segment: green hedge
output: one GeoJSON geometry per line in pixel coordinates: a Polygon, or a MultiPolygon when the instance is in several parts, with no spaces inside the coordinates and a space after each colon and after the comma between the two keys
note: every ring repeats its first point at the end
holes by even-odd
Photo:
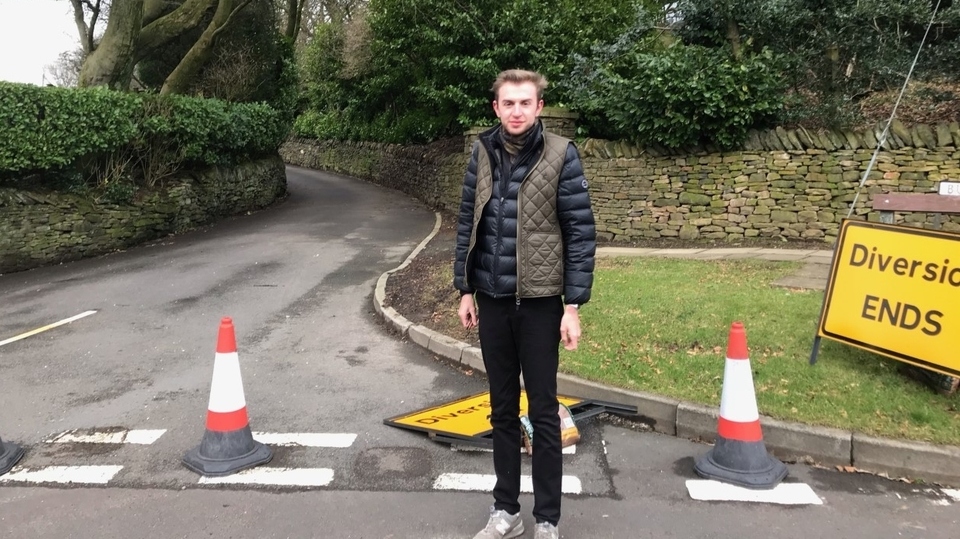
{"type": "Polygon", "coordinates": [[[737,148],[746,138],[749,129],[772,125],[783,106],[785,89],[778,65],[779,59],[766,50],[758,54],[746,53],[737,61],[727,50],[677,43],[661,51],[640,40],[634,43],[618,43],[596,48],[592,57],[577,57],[577,65],[569,82],[574,96],[573,108],[604,129],[593,136],[627,139],[642,145],[659,144],[671,149],[710,143],[722,149],[737,148]]]}
{"type": "Polygon", "coordinates": [[[265,104],[232,103],[211,99],[116,92],[98,88],[70,89],[9,83],[0,83],[0,165],[0,178],[82,166],[81,161],[97,160],[101,155],[122,152],[143,154],[153,147],[162,146],[164,159],[176,160],[165,168],[180,168],[185,166],[226,164],[275,152],[286,136],[289,126],[282,114],[265,104]]]}

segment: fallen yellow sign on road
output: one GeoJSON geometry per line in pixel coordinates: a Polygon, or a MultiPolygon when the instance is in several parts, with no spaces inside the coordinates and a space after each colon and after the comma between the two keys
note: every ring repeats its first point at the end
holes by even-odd
{"type": "MultiPolygon", "coordinates": [[[[408,413],[385,420],[386,424],[398,427],[440,433],[450,436],[469,438],[488,434],[492,429],[489,419],[491,408],[489,391],[481,393],[429,408],[408,413]]],[[[558,397],[559,401],[571,408],[581,403],[583,399],[564,397],[558,397]]],[[[526,415],[528,406],[526,393],[521,390],[520,415],[526,415]]]]}

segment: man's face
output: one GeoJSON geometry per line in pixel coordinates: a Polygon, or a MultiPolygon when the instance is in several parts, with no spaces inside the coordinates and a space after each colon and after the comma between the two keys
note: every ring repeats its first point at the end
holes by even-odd
{"type": "Polygon", "coordinates": [[[533,82],[515,83],[506,82],[499,89],[497,100],[493,102],[493,107],[505,130],[512,135],[518,135],[524,133],[534,125],[543,107],[543,101],[538,98],[536,86],[533,82]]]}

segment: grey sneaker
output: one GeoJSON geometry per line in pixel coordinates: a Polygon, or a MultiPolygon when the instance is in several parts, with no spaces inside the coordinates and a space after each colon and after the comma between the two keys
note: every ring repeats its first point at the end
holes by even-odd
{"type": "Polygon", "coordinates": [[[521,536],[525,530],[521,519],[519,513],[512,515],[502,510],[497,510],[491,505],[489,519],[486,527],[475,535],[473,539],[509,539],[521,536]]]}
{"type": "Polygon", "coordinates": [[[541,523],[537,523],[535,527],[535,532],[534,539],[559,539],[559,533],[557,527],[547,522],[543,522],[541,523]]]}

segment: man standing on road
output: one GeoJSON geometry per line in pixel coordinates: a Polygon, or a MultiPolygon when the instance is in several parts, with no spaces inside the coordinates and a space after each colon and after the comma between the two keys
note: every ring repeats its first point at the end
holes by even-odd
{"type": "Polygon", "coordinates": [[[557,379],[560,341],[569,350],[576,349],[581,332],[578,308],[590,299],[593,276],[596,232],[587,185],[577,149],[569,140],[545,131],[539,118],[547,81],[538,73],[519,70],[503,71],[493,84],[493,108],[501,124],[479,135],[465,176],[458,225],[453,285],[462,292],[459,315],[464,328],[479,325],[478,332],[490,389],[496,486],[488,524],[474,539],[516,538],[524,533],[519,504],[521,461],[521,433],[519,416],[520,376],[522,372],[533,431],[532,473],[534,493],[535,539],[557,539],[561,502],[562,460],[557,379]]]}

